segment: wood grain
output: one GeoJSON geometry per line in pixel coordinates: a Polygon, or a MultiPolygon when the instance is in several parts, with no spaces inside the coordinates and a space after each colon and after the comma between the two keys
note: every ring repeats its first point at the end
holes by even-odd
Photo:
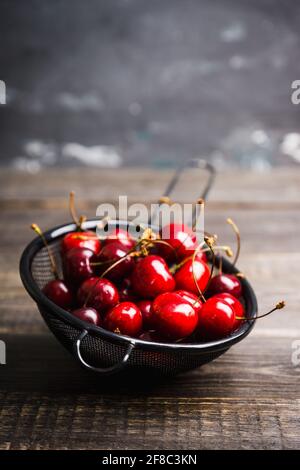
{"type": "MultiPolygon", "coordinates": [[[[232,243],[232,234],[224,222],[228,214],[239,223],[243,236],[243,247],[239,266],[247,275],[256,290],[262,313],[283,297],[287,302],[287,309],[260,321],[250,336],[219,359],[198,370],[171,379],[159,381],[143,377],[101,379],[84,371],[48,332],[34,304],[22,287],[18,273],[18,261],[23,248],[33,236],[28,227],[33,220],[46,228],[69,220],[64,189],[75,188],[83,199],[79,206],[93,216],[97,200],[114,199],[118,191],[128,191],[139,200],[145,200],[145,187],[153,200],[169,178],[167,173],[132,169],[117,173],[106,171],[95,176],[95,172],[66,170],[43,172],[35,177],[5,170],[0,176],[0,200],[5,228],[0,233],[0,339],[5,340],[7,347],[7,366],[0,366],[0,449],[7,449],[169,449],[215,449],[300,448],[300,401],[299,397],[300,367],[292,364],[293,341],[300,339],[299,294],[300,260],[299,246],[300,176],[296,171],[280,169],[259,176],[249,173],[221,174],[207,206],[206,225],[227,243],[232,243]],[[282,190],[278,202],[278,185],[280,181],[282,190]]],[[[190,174],[185,185],[190,188],[194,178],[190,174]]]]}

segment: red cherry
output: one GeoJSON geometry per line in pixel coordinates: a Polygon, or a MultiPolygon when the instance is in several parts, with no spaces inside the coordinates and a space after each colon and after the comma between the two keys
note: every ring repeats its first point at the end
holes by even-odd
{"type": "Polygon", "coordinates": [[[153,316],[152,311],[152,301],[150,300],[142,300],[136,303],[136,304],[139,308],[142,314],[143,320],[143,325],[145,329],[149,329],[154,328],[153,316]]]}
{"type": "Polygon", "coordinates": [[[125,277],[133,269],[134,263],[133,258],[129,256],[126,256],[129,250],[123,246],[119,241],[113,241],[108,244],[102,249],[98,258],[98,261],[108,263],[101,267],[103,273],[111,264],[123,258],[122,262],[117,265],[110,270],[105,277],[106,277],[114,281],[117,281],[125,277]]]}
{"type": "Polygon", "coordinates": [[[202,338],[211,340],[223,338],[229,335],[233,330],[235,319],[235,313],[232,306],[223,299],[215,296],[206,301],[203,305],[199,315],[198,327],[197,328],[199,333],[202,338]]]}
{"type": "Polygon", "coordinates": [[[96,326],[101,326],[102,322],[100,314],[93,308],[89,307],[84,307],[77,309],[72,312],[73,315],[81,320],[92,324],[96,326]]]}
{"type": "Polygon", "coordinates": [[[233,327],[233,331],[234,331],[239,328],[239,327],[244,320],[240,319],[241,318],[245,317],[245,312],[243,304],[235,297],[230,294],[226,293],[220,293],[222,294],[217,294],[217,296],[227,302],[233,309],[235,314],[235,319],[233,327]]]}
{"type": "Polygon", "coordinates": [[[63,264],[64,268],[64,276],[67,281],[71,284],[75,284],[75,286],[79,286],[85,280],[94,275],[93,267],[91,265],[91,261],[94,256],[94,252],[88,249],[80,248],[74,248],[69,251],[65,255],[63,264]]]}
{"type": "Polygon", "coordinates": [[[203,292],[206,287],[210,277],[210,271],[207,264],[204,262],[199,260],[195,260],[193,264],[193,259],[188,259],[179,269],[175,274],[176,288],[182,290],[190,291],[196,295],[200,294],[197,288],[198,284],[199,289],[203,292]],[[193,270],[197,281],[197,282],[197,286],[196,284],[194,279],[193,270]]]}
{"type": "Polygon", "coordinates": [[[122,282],[118,290],[119,294],[120,302],[127,301],[135,301],[135,297],[133,291],[132,293],[132,288],[130,279],[129,278],[125,278],[122,282]]]}
{"type": "Polygon", "coordinates": [[[64,309],[69,309],[72,305],[72,296],[70,291],[66,284],[61,280],[53,280],[48,282],[43,289],[44,294],[52,301],[60,307],[64,309]]]}
{"type": "Polygon", "coordinates": [[[151,299],[164,292],[168,292],[174,290],[175,286],[175,282],[164,259],[156,255],[149,255],[144,258],[140,259],[136,264],[131,277],[133,291],[142,298],[146,298],[151,299]]]}
{"type": "MultiPolygon", "coordinates": [[[[178,260],[181,260],[188,256],[192,255],[194,250],[197,246],[197,241],[195,232],[190,228],[184,224],[174,223],[163,227],[160,234],[162,239],[171,245],[176,252],[178,260]]],[[[165,245],[161,245],[159,248],[161,254],[166,258],[170,258],[173,254],[173,250],[165,245]]]]}
{"type": "Polygon", "coordinates": [[[101,242],[94,231],[86,231],[84,232],[72,232],[65,235],[62,241],[62,253],[64,254],[70,250],[74,248],[86,248],[91,250],[97,255],[101,250],[101,242]]]}
{"type": "Polygon", "coordinates": [[[80,305],[83,305],[87,300],[87,305],[92,307],[98,311],[104,313],[114,307],[119,301],[119,295],[117,289],[109,280],[105,279],[101,279],[97,277],[91,277],[83,282],[77,294],[77,299],[80,305]]]}
{"type": "Polygon", "coordinates": [[[192,334],[198,322],[198,316],[195,310],[192,306],[191,303],[185,300],[178,294],[174,292],[168,292],[158,296],[153,302],[152,310],[153,312],[153,317],[157,332],[163,336],[172,340],[177,340],[182,339],[192,334]]]}
{"type": "Polygon", "coordinates": [[[134,247],[135,243],[135,242],[129,233],[129,232],[120,228],[115,228],[114,230],[110,231],[109,235],[107,237],[104,242],[105,246],[116,241],[118,241],[122,246],[128,250],[132,249],[134,247]]]}
{"type": "Polygon", "coordinates": [[[134,337],[138,335],[141,330],[142,326],[142,314],[140,310],[134,303],[130,302],[121,302],[112,309],[106,316],[104,322],[104,326],[109,330],[118,333],[134,337]]]}
{"type": "Polygon", "coordinates": [[[190,292],[183,290],[177,290],[173,292],[179,295],[185,300],[191,304],[195,310],[197,314],[199,314],[201,310],[203,304],[202,303],[196,295],[190,292]]]}
{"type": "Polygon", "coordinates": [[[229,293],[238,299],[242,293],[242,286],[240,281],[235,275],[231,274],[221,274],[217,275],[212,278],[209,286],[208,293],[207,291],[208,296],[213,296],[220,293],[229,293]]]}

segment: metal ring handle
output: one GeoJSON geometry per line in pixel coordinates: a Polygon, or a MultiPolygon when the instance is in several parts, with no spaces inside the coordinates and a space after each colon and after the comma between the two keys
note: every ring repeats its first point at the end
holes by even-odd
{"type": "Polygon", "coordinates": [[[199,198],[205,199],[209,192],[211,188],[215,178],[216,172],[215,167],[205,160],[199,158],[195,158],[190,160],[186,163],[178,168],[175,173],[172,179],[166,189],[163,197],[169,197],[172,192],[176,186],[183,171],[189,168],[195,168],[203,170],[207,170],[209,174],[208,180],[202,192],[199,196],[199,198]]]}
{"type": "MultiPolygon", "coordinates": [[[[216,173],[215,167],[205,160],[199,158],[195,158],[190,160],[176,170],[173,177],[169,183],[163,195],[163,198],[166,197],[168,198],[175,188],[182,174],[186,169],[191,168],[196,168],[202,170],[206,170],[209,174],[208,179],[204,188],[201,193],[198,197],[205,200],[213,184],[215,179],[216,173]]],[[[151,219],[154,220],[157,214],[157,209],[154,214],[149,217],[148,223],[150,223],[151,219]]],[[[196,209],[194,208],[193,213],[193,218],[193,224],[195,219],[196,213],[196,209]]],[[[160,199],[158,202],[160,206],[160,199]]]]}
{"type": "Polygon", "coordinates": [[[126,365],[135,346],[135,342],[130,342],[126,352],[122,360],[117,364],[110,367],[104,368],[99,368],[92,366],[85,361],[82,356],[80,349],[82,340],[88,335],[88,330],[83,330],[74,345],[74,348],[78,358],[82,365],[89,370],[96,372],[102,375],[110,375],[118,372],[122,370],[126,365]]]}

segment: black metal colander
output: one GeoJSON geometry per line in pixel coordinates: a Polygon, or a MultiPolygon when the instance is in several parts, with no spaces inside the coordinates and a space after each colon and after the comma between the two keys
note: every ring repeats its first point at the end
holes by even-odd
{"type": "MultiPolygon", "coordinates": [[[[225,339],[204,343],[164,343],[150,342],[117,334],[81,321],[68,312],[59,307],[45,296],[41,289],[54,278],[47,251],[41,239],[37,237],[27,246],[22,255],[20,263],[20,275],[26,289],[37,304],[38,308],[49,328],[61,343],[79,360],[84,367],[101,374],[110,374],[118,372],[124,368],[148,371],[164,375],[175,374],[193,369],[211,361],[221,355],[234,344],[242,340],[251,330],[254,324],[257,311],[256,297],[252,288],[246,279],[242,279],[243,291],[247,321],[242,324],[240,329],[225,339]]],[[[66,224],[50,230],[45,233],[45,237],[51,248],[59,270],[63,270],[60,252],[61,240],[64,235],[77,229],[76,224],[66,224]]],[[[93,219],[85,222],[85,229],[96,230],[99,219],[93,219]]],[[[223,265],[224,272],[239,272],[224,258],[223,265]]],[[[110,221],[110,227],[114,225],[128,227],[128,221],[110,221]]],[[[174,188],[173,179],[168,189],[167,194],[174,188]]],[[[211,177],[209,184],[213,181],[211,177]]]]}

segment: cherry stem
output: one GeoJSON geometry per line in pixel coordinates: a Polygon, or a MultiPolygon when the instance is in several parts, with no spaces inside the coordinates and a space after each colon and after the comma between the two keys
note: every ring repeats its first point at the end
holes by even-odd
{"type": "Polygon", "coordinates": [[[199,198],[196,202],[197,203],[195,204],[200,206],[200,215],[199,213],[198,218],[196,218],[193,224],[192,229],[194,231],[195,231],[197,224],[199,216],[201,215],[204,210],[205,206],[205,202],[203,198],[199,198]]]}
{"type": "MultiPolygon", "coordinates": [[[[215,246],[214,249],[216,251],[225,251],[225,252],[228,257],[232,257],[233,255],[233,254],[232,250],[230,246],[222,245],[224,246],[215,246]]],[[[209,248],[205,248],[205,249],[201,251],[206,252],[210,251],[209,248]]]]}
{"type": "Polygon", "coordinates": [[[206,302],[206,298],[205,298],[203,293],[200,288],[197,281],[195,271],[195,262],[197,254],[200,249],[201,246],[203,246],[203,242],[198,245],[198,246],[195,250],[192,257],[192,273],[194,282],[197,288],[199,294],[199,298],[205,303],[206,302]]]}
{"type": "Polygon", "coordinates": [[[210,276],[206,286],[204,290],[204,294],[206,292],[209,286],[213,276],[215,264],[216,262],[216,257],[215,252],[213,248],[213,244],[215,240],[213,237],[205,237],[205,242],[208,246],[212,254],[212,259],[211,263],[212,263],[211,267],[210,276]]]}
{"type": "Polygon", "coordinates": [[[73,191],[71,191],[69,195],[69,208],[71,216],[73,221],[76,225],[77,226],[77,230],[82,230],[82,226],[85,221],[86,221],[86,217],[82,215],[79,218],[78,216],[75,207],[75,192],[73,191]]]}
{"type": "Polygon", "coordinates": [[[286,304],[285,305],[285,301],[279,301],[275,306],[275,307],[266,313],[262,315],[256,316],[257,317],[250,319],[245,318],[247,317],[236,317],[236,319],[241,320],[246,320],[244,319],[255,321],[255,320],[263,318],[273,313],[274,311],[279,310],[284,308],[286,304]]]}
{"type": "Polygon", "coordinates": [[[227,222],[232,228],[236,236],[237,246],[237,248],[234,260],[233,261],[233,266],[235,266],[240,254],[241,242],[241,238],[239,229],[236,224],[235,224],[231,218],[229,218],[228,217],[227,222]]]}
{"type": "Polygon", "coordinates": [[[166,204],[170,206],[171,204],[172,206],[172,202],[171,199],[167,196],[161,196],[159,199],[159,204],[166,204]]]}
{"type": "Polygon", "coordinates": [[[219,259],[219,273],[222,274],[223,262],[223,258],[220,254],[219,259]]]}
{"type": "Polygon", "coordinates": [[[51,265],[51,270],[57,280],[59,278],[58,273],[57,266],[53,255],[49,245],[42,231],[38,225],[34,223],[32,224],[31,225],[31,229],[38,235],[39,235],[43,242],[45,247],[46,247],[51,265]]]}

